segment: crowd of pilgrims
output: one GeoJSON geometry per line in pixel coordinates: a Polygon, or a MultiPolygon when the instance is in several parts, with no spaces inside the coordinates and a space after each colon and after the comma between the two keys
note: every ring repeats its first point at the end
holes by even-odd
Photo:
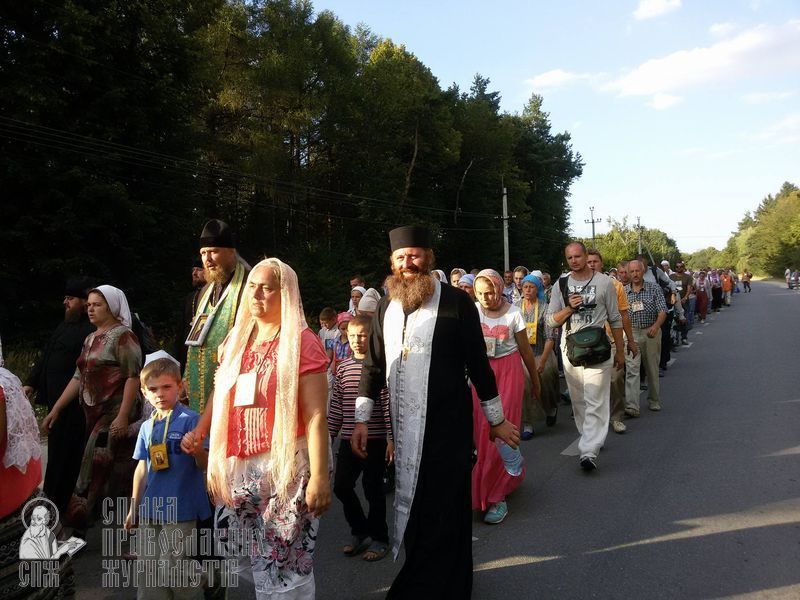
{"type": "MultiPolygon", "coordinates": [[[[155,347],[153,334],[130,309],[123,290],[78,279],[69,280],[64,299],[65,317],[24,384],[5,369],[0,369],[0,406],[2,410],[0,528],[10,525],[28,499],[47,497],[57,506],[61,520],[53,528],[58,541],[74,534],[84,538],[104,497],[133,496],[125,527],[169,527],[139,510],[153,497],[177,497],[181,504],[176,524],[189,535],[194,528],[222,528],[235,522],[257,530],[284,553],[277,562],[251,555],[252,575],[256,588],[294,590],[278,597],[314,597],[312,562],[318,519],[331,503],[331,485],[349,526],[340,552],[372,562],[384,558],[391,548],[385,496],[392,490],[395,450],[388,388],[382,389],[367,425],[367,446],[352,445],[362,370],[378,303],[389,291],[389,280],[369,288],[360,275],[352,276],[341,306],[322,309],[316,334],[306,324],[296,273],[278,259],[266,259],[252,267],[240,257],[225,223],[211,221],[201,236],[202,259],[195,264],[180,336],[170,354],[155,347]],[[40,427],[49,437],[43,492],[37,490],[42,480],[42,451],[28,401],[44,404],[50,410],[40,427]],[[360,476],[367,505],[363,507],[354,487],[360,476]]],[[[538,427],[570,422],[570,387],[564,383],[563,329],[550,317],[567,303],[567,293],[547,271],[520,266],[502,273],[489,269],[430,270],[430,277],[466,293],[475,306],[506,420],[518,427],[521,441],[534,440],[538,427]]],[[[588,267],[613,279],[620,312],[636,310],[643,279],[657,286],[663,297],[653,309],[660,342],[657,355],[636,346],[625,328],[627,373],[612,377],[606,430],[621,434],[639,414],[639,392],[647,389],[649,409],[662,410],[657,379],[665,375],[672,350],[688,342],[686,333],[712,313],[730,307],[736,292],[750,292],[751,273],[724,269],[687,270],[685,264],[650,266],[643,255],[606,269],[599,251],[584,249],[588,267]]],[[[524,461],[492,438],[477,392],[472,388],[474,412],[471,506],[487,524],[501,524],[509,512],[507,498],[525,478],[524,461]]],[[[597,454],[581,456],[580,467],[589,472],[597,468],[597,454]]],[[[168,597],[142,587],[138,597],[168,597]]]]}

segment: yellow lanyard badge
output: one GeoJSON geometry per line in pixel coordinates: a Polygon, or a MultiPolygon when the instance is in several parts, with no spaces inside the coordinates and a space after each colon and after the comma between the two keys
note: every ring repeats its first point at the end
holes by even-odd
{"type": "Polygon", "coordinates": [[[151,469],[155,471],[165,470],[169,468],[167,448],[165,443],[172,411],[168,411],[161,444],[152,444],[152,436],[155,426],[157,413],[153,415],[153,425],[151,431],[149,446],[149,450],[151,469]]]}
{"type": "Polygon", "coordinates": [[[527,322],[527,331],[528,341],[530,345],[535,345],[536,343],[538,324],[539,304],[538,300],[535,305],[534,318],[533,322],[527,322]]]}

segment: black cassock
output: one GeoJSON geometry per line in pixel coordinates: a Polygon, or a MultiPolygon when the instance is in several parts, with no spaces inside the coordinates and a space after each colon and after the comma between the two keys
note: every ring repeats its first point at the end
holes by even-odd
{"type": "MultiPolygon", "coordinates": [[[[43,489],[46,495],[52,500],[63,515],[74,490],[80,468],[86,437],[84,412],[79,401],[75,400],[64,408],[48,436],[48,452],[47,465],[43,489]]],[[[76,368],[76,362],[82,350],[84,340],[95,328],[85,315],[78,322],[61,322],[50,338],[42,356],[33,369],[25,384],[37,390],[37,404],[47,405],[50,410],[72,378],[76,368]]]]}
{"type": "MultiPolygon", "coordinates": [[[[477,309],[467,293],[442,283],[441,295],[433,337],[428,386],[426,422],[417,484],[404,539],[406,560],[386,597],[391,599],[410,598],[469,598],[472,586],[471,474],[473,441],[473,409],[471,393],[466,380],[467,374],[483,402],[498,396],[494,375],[489,364],[477,309]]],[[[389,301],[384,297],[379,303],[373,320],[369,346],[362,373],[359,395],[376,399],[386,381],[386,361],[383,338],[383,321],[389,301]]]]}

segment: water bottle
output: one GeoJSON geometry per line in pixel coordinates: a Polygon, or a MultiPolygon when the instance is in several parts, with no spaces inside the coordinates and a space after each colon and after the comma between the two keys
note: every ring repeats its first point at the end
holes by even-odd
{"type": "Polygon", "coordinates": [[[523,470],[524,464],[524,458],[519,449],[513,449],[505,443],[499,438],[495,438],[495,443],[503,460],[505,469],[508,474],[514,477],[520,476],[523,470]]]}

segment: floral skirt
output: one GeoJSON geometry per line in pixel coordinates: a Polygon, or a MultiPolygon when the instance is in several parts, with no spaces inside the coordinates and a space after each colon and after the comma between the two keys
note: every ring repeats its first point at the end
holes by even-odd
{"type": "Polygon", "coordinates": [[[314,598],[313,556],[316,543],[319,521],[307,508],[305,496],[310,476],[309,458],[306,439],[298,437],[295,457],[297,475],[289,487],[287,501],[281,501],[271,488],[271,461],[269,452],[246,458],[230,457],[230,482],[233,505],[219,508],[216,515],[216,528],[221,530],[219,555],[239,560],[249,558],[257,600],[278,598],[282,600],[314,598]]]}

